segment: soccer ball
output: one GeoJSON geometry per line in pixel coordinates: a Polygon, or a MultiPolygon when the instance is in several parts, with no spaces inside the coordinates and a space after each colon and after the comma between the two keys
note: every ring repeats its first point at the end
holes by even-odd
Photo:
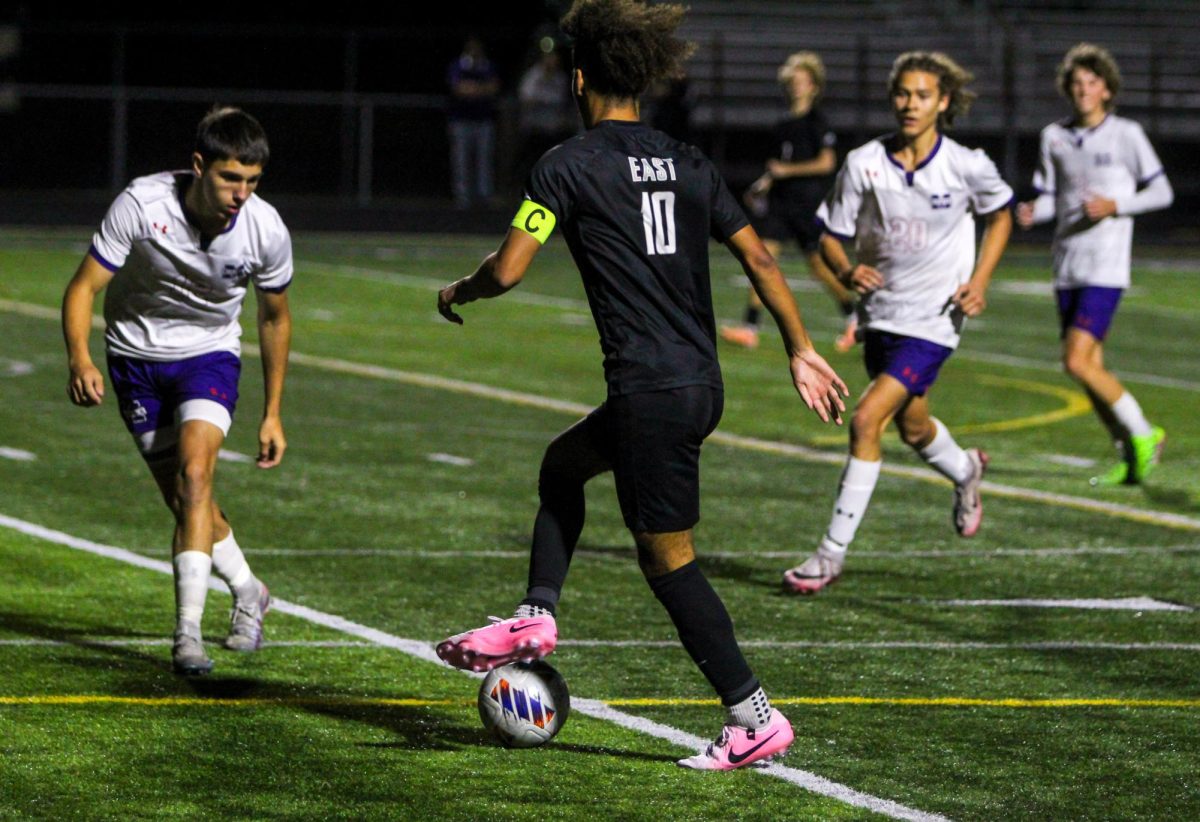
{"type": "Polygon", "coordinates": [[[555,736],[565,723],[569,713],[570,701],[566,682],[556,669],[541,660],[529,663],[521,662],[495,668],[485,676],[478,694],[478,708],[484,726],[504,745],[511,748],[528,748],[543,745],[555,736]]]}

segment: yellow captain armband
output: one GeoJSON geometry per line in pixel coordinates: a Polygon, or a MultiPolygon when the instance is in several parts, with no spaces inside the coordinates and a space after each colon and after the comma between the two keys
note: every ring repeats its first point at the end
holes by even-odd
{"type": "Polygon", "coordinates": [[[527,199],[522,204],[510,225],[534,237],[539,243],[544,244],[551,234],[557,222],[556,216],[546,207],[527,199]]]}

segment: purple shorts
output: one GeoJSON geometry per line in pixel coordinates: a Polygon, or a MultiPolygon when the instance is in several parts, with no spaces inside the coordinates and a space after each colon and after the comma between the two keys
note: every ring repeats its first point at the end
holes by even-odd
{"type": "Polygon", "coordinates": [[[867,330],[864,340],[865,362],[868,375],[873,379],[881,373],[886,373],[902,383],[912,396],[923,396],[936,380],[941,366],[954,350],[924,339],[881,331],[867,330]]]}
{"type": "Polygon", "coordinates": [[[1073,327],[1087,332],[1100,341],[1104,340],[1124,291],[1122,288],[1091,286],[1069,289],[1056,289],[1057,304],[1060,321],[1060,338],[1065,337],[1069,329],[1073,327]]]}
{"type": "Polygon", "coordinates": [[[149,361],[109,354],[107,360],[109,373],[118,401],[121,415],[129,431],[140,443],[144,454],[158,452],[174,443],[174,438],[160,437],[156,442],[153,433],[175,429],[177,412],[183,403],[194,400],[207,400],[224,408],[231,419],[236,406],[241,363],[235,354],[222,351],[170,362],[149,361]]]}

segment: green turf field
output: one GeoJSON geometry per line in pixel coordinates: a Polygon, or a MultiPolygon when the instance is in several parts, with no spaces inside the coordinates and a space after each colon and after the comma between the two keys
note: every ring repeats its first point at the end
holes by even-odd
{"type": "MultiPolygon", "coordinates": [[[[950,521],[951,489],[890,436],[881,480],[841,582],[811,600],[782,595],[779,574],[811,551],[826,524],[845,447],[845,432],[819,423],[794,396],[779,345],[767,335],[759,351],[722,348],[727,411],[703,461],[702,565],[730,609],[751,664],[797,731],[783,768],[703,775],[674,767],[694,737],[714,737],[722,716],[639,574],[608,477],[589,485],[587,523],[560,609],[560,648],[550,659],[568,680],[577,706],[560,737],[542,750],[506,751],[486,738],[474,709],[475,679],[427,660],[436,640],[510,611],[522,593],[539,460],[548,440],[604,395],[597,341],[577,276],[560,240],[551,240],[520,287],[499,300],[464,307],[461,329],[437,317],[436,286],[470,271],[493,242],[446,237],[297,236],[294,355],[284,408],[290,447],[282,467],[264,473],[237,457],[253,453],[262,382],[256,356],[246,355],[239,412],[218,472],[218,495],[254,568],[282,602],[268,620],[268,645],[249,657],[220,650],[229,597],[212,591],[204,628],[217,666],[212,676],[189,682],[170,673],[173,592],[162,562],[169,559],[170,520],[110,401],[96,410],[70,406],[57,312],[61,293],[91,231],[0,231],[0,818],[781,819],[884,818],[998,819],[1200,819],[1200,430],[1198,426],[1200,273],[1193,258],[1139,265],[1113,331],[1108,360],[1169,435],[1164,462],[1144,488],[1090,489],[1087,481],[1113,454],[1085,401],[1055,364],[1057,332],[1044,249],[1013,250],[998,272],[986,314],[971,325],[930,399],[960,441],[991,453],[983,531],[970,542],[956,538],[950,521]],[[1105,600],[1099,608],[1064,607],[1068,600],[1105,600]]],[[[840,319],[794,257],[784,259],[814,337],[857,394],[865,385],[859,352],[832,354],[840,319]]],[[[714,291],[720,318],[737,319],[744,291],[731,258],[715,248],[714,291]]]]}

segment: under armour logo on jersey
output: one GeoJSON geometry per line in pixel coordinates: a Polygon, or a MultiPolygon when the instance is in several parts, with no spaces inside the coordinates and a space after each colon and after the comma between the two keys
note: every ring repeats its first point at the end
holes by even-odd
{"type": "Polygon", "coordinates": [[[250,262],[245,261],[238,263],[228,263],[224,264],[221,276],[223,279],[231,281],[239,281],[248,278],[253,268],[250,262]]]}
{"type": "Polygon", "coordinates": [[[161,224],[154,222],[152,224],[154,230],[159,232],[165,235],[168,233],[168,227],[165,223],[161,224]]]}
{"type": "Polygon", "coordinates": [[[930,204],[933,209],[938,210],[951,208],[951,195],[948,193],[943,193],[939,194],[935,193],[930,195],[930,204]]]}

